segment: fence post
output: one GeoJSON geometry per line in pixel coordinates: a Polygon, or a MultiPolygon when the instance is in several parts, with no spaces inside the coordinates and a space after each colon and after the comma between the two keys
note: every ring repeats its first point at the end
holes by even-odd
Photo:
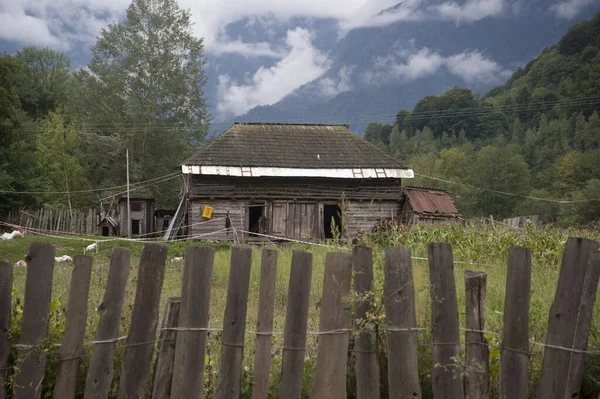
{"type": "Polygon", "coordinates": [[[489,351],[488,344],[483,332],[475,332],[484,330],[485,324],[484,318],[486,297],[486,286],[487,274],[482,272],[477,272],[465,270],[465,293],[466,313],[465,352],[466,364],[469,369],[465,377],[465,399],[487,399],[489,396],[488,377],[489,363],[489,351]]]}
{"type": "Polygon", "coordinates": [[[271,334],[273,327],[275,290],[276,286],[277,264],[278,252],[271,249],[263,249],[261,261],[260,290],[259,297],[257,323],[257,331],[255,347],[254,380],[252,395],[252,399],[267,399],[269,391],[269,384],[272,338],[271,334]]]}
{"type": "Polygon", "coordinates": [[[74,260],[74,267],[72,273],[67,310],[66,323],[60,353],[61,360],[60,360],[54,393],[54,397],[59,398],[75,398],[77,381],[77,376],[79,368],[79,359],[83,352],[83,343],[85,335],[88,309],[88,298],[92,268],[92,258],[84,255],[77,255],[74,260]]]}
{"type": "Polygon", "coordinates": [[[55,248],[52,244],[33,242],[30,247],[29,253],[26,258],[27,262],[27,274],[25,290],[24,305],[19,342],[20,347],[18,357],[18,362],[13,391],[13,398],[18,399],[40,398],[46,363],[46,354],[39,346],[47,336],[54,266],[55,248]]]}
{"type": "Polygon", "coordinates": [[[417,340],[415,301],[415,296],[412,267],[411,250],[407,247],[398,247],[385,249],[385,265],[384,302],[386,317],[386,330],[388,353],[388,372],[389,394],[390,398],[421,398],[421,392],[418,373],[417,340]]]}
{"type": "Polygon", "coordinates": [[[95,340],[103,343],[94,345],[86,381],[84,399],[104,399],[108,397],[114,373],[114,353],[119,332],[120,320],[125,297],[125,293],[130,267],[130,249],[119,247],[114,247],[112,253],[106,288],[102,302],[98,309],[100,315],[95,340]]]}
{"type": "Polygon", "coordinates": [[[134,305],[132,313],[130,326],[125,348],[118,394],[119,399],[134,398],[139,398],[144,396],[154,348],[156,330],[158,322],[160,299],[163,283],[167,252],[167,246],[163,244],[149,243],[144,245],[138,271],[138,280],[134,305]]]}
{"type": "Polygon", "coordinates": [[[428,246],[431,290],[431,308],[433,349],[432,347],[433,361],[432,380],[434,398],[444,398],[455,399],[464,398],[462,379],[457,376],[460,372],[455,361],[460,358],[460,342],[457,301],[454,275],[453,270],[454,266],[451,245],[446,243],[430,243],[428,246]]]}
{"type": "Polygon", "coordinates": [[[162,328],[159,337],[158,354],[155,367],[154,377],[152,399],[158,399],[169,398],[171,386],[174,359],[176,340],[176,331],[172,329],[177,328],[180,309],[181,298],[172,297],[168,298],[163,319],[162,328]]]}
{"type": "MultiPolygon", "coordinates": [[[[380,399],[380,381],[376,339],[377,331],[361,331],[355,339],[354,350],[355,348],[355,365],[357,388],[357,399],[380,399]]],[[[357,297],[361,298],[355,305],[355,320],[366,320],[367,312],[371,312],[373,308],[373,281],[372,248],[364,246],[355,246],[353,249],[353,260],[354,286],[357,297]]]]}
{"type": "MultiPolygon", "coordinates": [[[[587,341],[598,283],[599,265],[597,256],[598,242],[580,238],[569,238],[564,251],[555,297],[550,311],[548,325],[546,344],[584,351],[587,346],[587,341]]],[[[578,397],[583,373],[584,354],[571,351],[558,349],[546,345],[540,380],[537,392],[537,398],[573,398],[578,397]]]]}
{"type": "Polygon", "coordinates": [[[528,387],[528,366],[529,352],[528,333],[531,283],[531,251],[527,248],[513,246],[508,249],[508,264],[505,297],[503,338],[501,351],[500,394],[500,399],[526,399],[528,387]]]}
{"type": "Polygon", "coordinates": [[[352,264],[352,258],[350,254],[336,253],[327,253],[325,267],[323,288],[321,302],[319,331],[324,332],[332,332],[319,335],[317,361],[313,381],[311,398],[318,399],[339,398],[346,399],[346,382],[348,349],[350,333],[350,316],[345,301],[349,294],[351,284],[352,264]]]}
{"type": "MultiPolygon", "coordinates": [[[[205,247],[190,247],[186,249],[184,269],[183,274],[184,278],[180,316],[178,323],[181,328],[198,329],[204,329],[208,328],[211,282],[215,252],[213,248],[205,247]]],[[[175,359],[171,389],[171,399],[195,397],[202,397],[205,360],[207,330],[197,330],[195,331],[178,331],[176,340],[175,359]]]]}
{"type": "Polygon", "coordinates": [[[8,363],[8,359],[10,352],[10,347],[9,332],[10,326],[11,304],[13,273],[13,265],[6,262],[0,262],[0,399],[5,399],[5,381],[7,373],[8,363]]]}
{"type": "Polygon", "coordinates": [[[216,397],[223,399],[240,397],[241,389],[241,376],[247,308],[250,274],[252,263],[252,248],[248,247],[235,246],[232,250],[226,308],[223,320],[223,328],[221,348],[221,359],[216,397]]]}
{"type": "Polygon", "coordinates": [[[310,298],[310,287],[312,272],[312,254],[305,251],[293,250],[292,261],[288,291],[288,299],[284,332],[282,368],[282,375],[280,383],[279,398],[284,399],[299,399],[301,395],[301,388],[303,375],[309,302],[310,298]]]}

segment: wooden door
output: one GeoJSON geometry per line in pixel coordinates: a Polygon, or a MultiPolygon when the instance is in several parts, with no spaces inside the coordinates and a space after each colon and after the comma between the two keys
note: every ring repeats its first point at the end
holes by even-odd
{"type": "Polygon", "coordinates": [[[271,234],[278,236],[285,236],[287,227],[287,202],[273,202],[271,207],[272,211],[272,227],[271,234]]]}

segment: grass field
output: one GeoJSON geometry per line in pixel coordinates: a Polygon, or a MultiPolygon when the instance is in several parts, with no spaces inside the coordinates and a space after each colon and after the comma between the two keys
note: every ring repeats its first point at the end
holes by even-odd
{"type": "MultiPolygon", "coordinates": [[[[464,326],[464,270],[479,270],[487,273],[486,329],[502,333],[502,325],[508,246],[519,245],[531,248],[533,257],[530,323],[530,339],[545,343],[548,313],[554,297],[563,248],[568,236],[584,237],[599,240],[598,232],[529,227],[523,231],[479,225],[468,226],[414,227],[366,237],[363,242],[374,247],[375,294],[378,314],[383,314],[381,303],[381,292],[383,288],[383,248],[396,245],[410,246],[415,257],[427,257],[427,244],[431,242],[447,242],[452,244],[455,262],[455,273],[461,326],[464,326]]],[[[183,256],[186,245],[215,245],[216,252],[212,283],[210,327],[221,327],[225,304],[229,271],[230,247],[222,244],[184,243],[170,243],[166,276],[162,294],[161,312],[168,297],[180,295],[183,263],[170,261],[177,256],[183,256]]],[[[115,245],[131,248],[132,264],[122,322],[122,335],[126,334],[134,297],[137,270],[142,244],[128,241],[112,241],[100,244],[98,254],[94,254],[94,263],[86,340],[93,340],[98,317],[96,309],[101,302],[107,278],[110,252],[115,245]]],[[[321,296],[324,261],[327,248],[295,244],[279,246],[278,276],[275,303],[275,331],[283,331],[287,298],[287,283],[293,249],[310,250],[313,254],[313,277],[309,318],[309,331],[318,331],[318,303],[321,296]]],[[[24,257],[31,242],[38,241],[50,242],[55,245],[57,256],[79,254],[89,242],[83,240],[28,236],[17,240],[0,242],[0,260],[14,262],[24,257]]],[[[72,264],[58,264],[55,269],[50,334],[50,342],[60,342],[68,293],[72,264]]],[[[418,327],[430,327],[429,277],[427,261],[414,259],[413,263],[418,327]]],[[[220,337],[218,332],[210,336],[206,362],[205,381],[206,395],[210,397],[216,387],[220,348],[220,337]]],[[[430,397],[431,342],[430,334],[426,331],[419,333],[419,367],[424,398],[430,397]]],[[[256,248],[253,255],[247,322],[247,329],[255,330],[259,287],[260,263],[260,249],[256,248]]],[[[13,292],[13,316],[11,332],[13,340],[17,340],[22,306],[26,269],[15,269],[13,292]]],[[[596,397],[600,391],[600,356],[587,356],[582,397],[596,397]]],[[[498,396],[500,352],[498,348],[500,337],[490,336],[490,380],[493,398],[498,396]]],[[[247,334],[244,356],[243,387],[245,397],[250,397],[251,388],[254,338],[247,334]]],[[[304,382],[305,391],[308,395],[316,358],[316,338],[309,335],[304,382]]],[[[271,377],[272,391],[276,395],[281,359],[281,336],[275,335],[271,377]]],[[[541,364],[543,348],[531,345],[531,351],[535,353],[530,362],[530,390],[533,395],[541,364]]],[[[588,346],[589,350],[600,350],[600,305],[597,301],[588,346]]],[[[46,382],[47,392],[51,392],[58,352],[51,349],[46,382]]],[[[354,393],[353,370],[349,366],[348,393],[354,393]]],[[[385,390],[385,352],[381,351],[382,382],[385,390]]],[[[81,393],[83,388],[88,358],[83,359],[81,377],[81,393]]],[[[378,337],[383,349],[386,338],[380,333],[378,337]]]]}

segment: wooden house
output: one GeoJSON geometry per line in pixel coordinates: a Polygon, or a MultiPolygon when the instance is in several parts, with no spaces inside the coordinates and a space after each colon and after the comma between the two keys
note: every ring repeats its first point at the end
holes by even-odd
{"type": "Polygon", "coordinates": [[[174,232],[181,226],[187,226],[187,235],[211,240],[248,241],[267,236],[314,240],[329,238],[337,234],[350,237],[371,229],[382,219],[398,218],[402,193],[402,179],[413,177],[413,171],[404,167],[395,159],[350,131],[347,125],[330,125],[237,123],[197,151],[182,164],[182,203],[174,219],[174,232]]]}
{"type": "Polygon", "coordinates": [[[147,235],[154,232],[154,223],[155,201],[153,198],[133,197],[130,198],[130,210],[131,212],[128,220],[127,197],[122,197],[119,201],[119,223],[121,235],[128,236],[130,231],[132,236],[147,235]]]}
{"type": "Polygon", "coordinates": [[[417,223],[426,224],[435,224],[460,221],[460,215],[452,200],[446,191],[438,189],[434,189],[418,187],[405,187],[405,194],[402,201],[400,220],[401,224],[413,224],[417,223]]]}

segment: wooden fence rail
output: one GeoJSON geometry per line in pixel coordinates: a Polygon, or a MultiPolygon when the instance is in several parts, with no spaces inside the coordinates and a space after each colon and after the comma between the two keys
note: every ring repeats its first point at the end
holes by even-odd
{"type": "MultiPolygon", "coordinates": [[[[215,256],[214,248],[188,246],[183,270],[181,298],[169,298],[159,333],[158,328],[159,307],[165,271],[167,246],[149,242],[142,251],[137,278],[136,294],[129,326],[119,326],[131,262],[127,248],[113,248],[105,296],[98,309],[100,316],[92,353],[85,386],[85,398],[107,398],[113,381],[116,345],[120,340],[125,347],[119,379],[118,398],[202,398],[207,338],[209,323],[210,284],[215,256]],[[121,327],[127,327],[127,337],[118,336],[121,327]]],[[[390,398],[420,398],[422,386],[418,375],[417,325],[411,251],[404,246],[385,250],[383,305],[386,315],[384,324],[371,320],[375,306],[372,248],[358,246],[351,254],[327,253],[325,264],[319,327],[315,374],[308,393],[313,398],[345,398],[349,353],[354,350],[357,398],[380,398],[381,392],[378,352],[387,351],[387,389],[390,398]],[[387,348],[378,348],[375,328],[385,328],[387,348]]],[[[313,260],[311,252],[294,250],[290,269],[280,380],[272,381],[270,368],[278,252],[264,248],[262,255],[257,332],[246,332],[249,291],[253,250],[238,245],[232,249],[226,307],[223,319],[220,360],[216,398],[239,398],[241,394],[242,362],[246,333],[256,334],[253,399],[268,398],[270,386],[279,385],[279,398],[298,398],[302,396],[313,260]]],[[[466,271],[464,363],[461,359],[461,342],[452,250],[449,244],[433,243],[429,245],[431,316],[432,363],[431,373],[433,398],[440,399],[487,398],[489,353],[484,322],[487,275],[476,271],[466,271]]],[[[537,393],[538,398],[573,398],[579,395],[589,334],[600,273],[598,242],[580,239],[567,240],[556,293],[549,317],[547,342],[537,393]]],[[[19,342],[12,342],[18,353],[15,365],[9,365],[12,265],[0,262],[0,384],[0,399],[5,398],[7,385],[11,385],[13,398],[41,398],[46,365],[48,324],[54,265],[54,246],[42,243],[32,243],[29,252],[24,305],[19,342]]],[[[513,246],[509,250],[501,353],[500,398],[527,398],[528,391],[529,338],[528,329],[531,280],[531,250],[513,246]]],[[[88,295],[94,259],[77,255],[72,275],[58,373],[53,396],[67,399],[75,397],[86,328],[88,295]]]]}

